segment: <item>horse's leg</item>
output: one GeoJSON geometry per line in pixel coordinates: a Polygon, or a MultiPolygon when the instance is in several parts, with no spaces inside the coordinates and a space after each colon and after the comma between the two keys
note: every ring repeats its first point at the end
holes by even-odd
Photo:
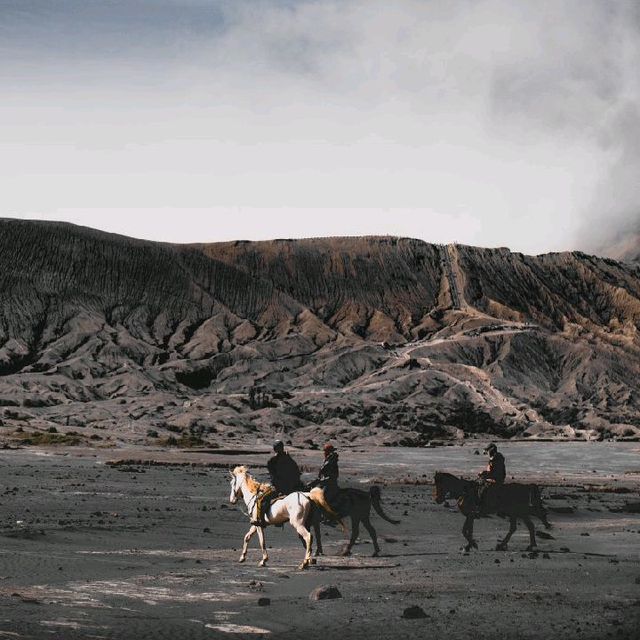
{"type": "Polygon", "coordinates": [[[462,532],[468,543],[465,547],[465,551],[468,552],[473,548],[478,548],[477,544],[473,538],[473,521],[474,519],[472,515],[467,515],[463,527],[462,532]]]}
{"type": "Polygon", "coordinates": [[[262,559],[258,565],[262,567],[265,566],[268,560],[268,554],[266,548],[266,544],[265,537],[264,528],[260,527],[257,527],[257,531],[260,545],[262,553],[262,559]]]}
{"type": "MultiPolygon", "coordinates": [[[[316,526],[315,510],[313,503],[311,503],[309,513],[305,518],[303,524],[304,528],[310,532],[312,543],[313,547],[313,543],[314,535],[313,530],[319,531],[319,526],[320,525],[316,526]]],[[[306,541],[303,535],[298,532],[298,537],[299,537],[306,549],[306,541]]],[[[317,562],[315,557],[312,557],[309,562],[311,565],[315,565],[317,562]]],[[[316,551],[316,557],[318,554],[316,551]]]]}
{"type": "Polygon", "coordinates": [[[474,517],[472,516],[471,518],[469,532],[470,530],[471,544],[472,548],[478,549],[478,545],[474,538],[473,537],[474,521],[474,517]]]}
{"type": "Polygon", "coordinates": [[[324,555],[322,544],[321,536],[320,519],[320,514],[317,509],[314,509],[312,520],[313,533],[316,543],[316,548],[315,555],[317,556],[324,555]]]}
{"type": "Polygon", "coordinates": [[[245,562],[249,543],[251,539],[256,532],[257,528],[255,525],[252,525],[247,533],[244,537],[243,545],[239,561],[240,563],[245,562]]]}
{"type": "Polygon", "coordinates": [[[467,553],[470,549],[471,540],[468,533],[469,529],[469,524],[470,518],[468,515],[465,519],[462,529],[462,533],[464,537],[467,541],[467,545],[465,546],[465,550],[467,553]]]}
{"type": "Polygon", "coordinates": [[[304,539],[306,548],[305,557],[298,569],[305,569],[310,564],[312,557],[312,551],[313,537],[310,531],[305,526],[303,521],[298,519],[291,519],[290,522],[299,535],[304,539]]]}
{"type": "Polygon", "coordinates": [[[507,549],[507,545],[514,532],[516,531],[517,525],[517,518],[514,516],[510,516],[510,527],[508,532],[504,539],[497,544],[496,550],[500,551],[504,551],[507,549]]]}
{"type": "Polygon", "coordinates": [[[535,533],[535,529],[533,523],[528,515],[522,518],[529,531],[530,537],[530,543],[526,550],[531,551],[537,549],[537,545],[535,533]]]}
{"type": "Polygon", "coordinates": [[[373,557],[377,557],[380,552],[380,548],[378,544],[377,535],[375,528],[372,525],[368,516],[362,519],[362,523],[368,532],[371,538],[373,543],[374,549],[373,557]]]}
{"type": "Polygon", "coordinates": [[[359,533],[359,528],[360,520],[353,515],[352,516],[352,530],[350,539],[343,551],[341,555],[346,556],[350,555],[352,547],[353,547],[358,537],[359,533]]]}

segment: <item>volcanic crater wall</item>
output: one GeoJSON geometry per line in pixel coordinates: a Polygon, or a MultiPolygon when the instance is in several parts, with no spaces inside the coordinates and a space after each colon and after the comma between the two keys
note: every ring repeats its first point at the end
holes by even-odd
{"type": "Polygon", "coordinates": [[[505,436],[563,434],[573,437],[636,436],[640,425],[640,400],[636,386],[640,375],[640,267],[579,253],[526,256],[505,250],[458,246],[447,248],[413,239],[366,237],[179,245],[146,242],[65,224],[4,220],[0,220],[0,397],[4,434],[25,424],[42,429],[72,424],[121,438],[123,419],[129,425],[126,437],[147,442],[147,432],[194,433],[201,439],[224,437],[246,438],[282,432],[304,441],[321,436],[397,444],[421,444],[432,438],[481,431],[505,436]],[[452,295],[450,270],[455,270],[457,305],[452,295]],[[443,250],[454,254],[449,270],[443,260],[443,250]]]}

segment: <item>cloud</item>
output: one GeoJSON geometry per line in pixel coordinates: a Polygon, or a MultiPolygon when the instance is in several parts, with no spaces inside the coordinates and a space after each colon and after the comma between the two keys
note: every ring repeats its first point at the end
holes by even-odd
{"type": "Polygon", "coordinates": [[[503,245],[530,252],[595,246],[592,231],[604,219],[615,230],[638,218],[639,121],[640,15],[634,1],[571,0],[515,3],[504,0],[443,2],[360,0],[289,2],[266,0],[251,2],[131,2],[66,4],[70,11],[45,12],[46,2],[26,2],[8,18],[0,83],[5,89],[0,132],[6,144],[0,153],[1,209],[6,215],[67,216],[100,227],[122,214],[129,220],[138,215],[142,234],[153,210],[166,219],[162,229],[193,227],[193,239],[390,233],[492,246],[503,245]]]}

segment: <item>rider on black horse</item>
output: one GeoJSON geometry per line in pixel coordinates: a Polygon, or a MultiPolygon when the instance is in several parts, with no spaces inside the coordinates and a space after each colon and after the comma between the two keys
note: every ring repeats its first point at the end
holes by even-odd
{"type": "Polygon", "coordinates": [[[337,451],[333,445],[326,443],[323,449],[324,453],[324,461],[319,471],[317,484],[324,489],[326,498],[330,502],[336,498],[339,491],[338,483],[339,471],[338,461],[339,457],[337,451]]]}
{"type": "Polygon", "coordinates": [[[348,498],[341,490],[338,485],[339,471],[339,456],[335,447],[331,443],[326,443],[323,449],[324,455],[324,460],[318,474],[318,478],[310,484],[313,486],[319,486],[323,488],[326,500],[337,513],[341,515],[346,515],[349,509],[348,502],[348,498]]]}
{"type": "Polygon", "coordinates": [[[476,509],[479,511],[486,500],[493,498],[495,499],[496,493],[495,488],[504,484],[506,477],[506,468],[504,456],[499,452],[495,443],[491,443],[484,449],[484,453],[489,455],[489,462],[485,470],[477,475],[480,480],[477,495],[477,505],[476,509]]]}
{"type": "Polygon", "coordinates": [[[490,484],[499,485],[503,484],[506,478],[506,469],[504,456],[499,452],[495,443],[490,443],[484,450],[485,453],[489,455],[489,463],[484,471],[479,474],[479,478],[490,484]]]}

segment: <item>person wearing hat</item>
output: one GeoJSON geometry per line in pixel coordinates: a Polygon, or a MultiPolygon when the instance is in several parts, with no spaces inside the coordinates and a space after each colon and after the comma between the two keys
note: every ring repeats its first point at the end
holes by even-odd
{"type": "Polygon", "coordinates": [[[487,468],[479,474],[479,477],[487,483],[499,485],[503,484],[506,478],[506,469],[504,456],[499,452],[495,443],[491,443],[484,449],[484,453],[489,454],[489,462],[487,468]]]}
{"type": "Polygon", "coordinates": [[[270,458],[267,464],[267,468],[269,473],[272,487],[266,491],[259,494],[257,501],[256,517],[256,521],[251,523],[257,526],[264,526],[264,515],[273,501],[280,496],[285,496],[303,488],[301,481],[301,472],[297,464],[289,454],[285,451],[283,442],[278,440],[273,443],[273,448],[275,455],[270,458]]]}
{"type": "Polygon", "coordinates": [[[497,449],[497,447],[493,442],[484,449],[484,453],[489,455],[489,462],[485,470],[478,474],[479,482],[476,497],[472,498],[472,502],[475,503],[475,509],[478,514],[482,511],[483,504],[486,508],[488,502],[495,502],[498,497],[495,488],[504,484],[506,473],[505,460],[503,455],[497,449]]]}
{"type": "Polygon", "coordinates": [[[338,484],[339,471],[338,460],[338,452],[332,444],[328,443],[323,447],[324,456],[324,460],[319,472],[317,484],[324,489],[326,498],[330,502],[335,499],[339,491],[338,484]]]}
{"type": "Polygon", "coordinates": [[[270,476],[271,482],[275,489],[277,494],[287,495],[302,488],[301,481],[301,472],[297,464],[289,454],[285,451],[283,442],[278,440],[274,443],[273,448],[275,455],[270,458],[267,464],[268,471],[270,476]]]}

